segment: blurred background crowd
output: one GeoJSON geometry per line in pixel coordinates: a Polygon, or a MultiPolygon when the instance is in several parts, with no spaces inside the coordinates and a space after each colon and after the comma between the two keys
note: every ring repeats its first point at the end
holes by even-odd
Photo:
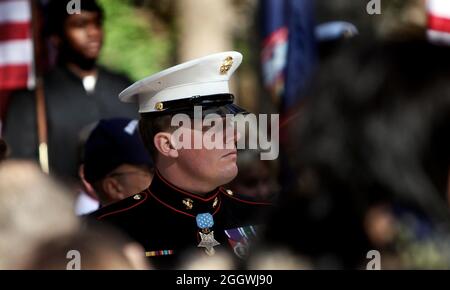
{"type": "MultiPolygon", "coordinates": [[[[450,38],[450,3],[446,0],[333,1],[317,0],[163,0],[82,0],[82,14],[57,13],[70,1],[0,0],[0,106],[2,139],[0,149],[0,269],[66,269],[69,249],[77,249],[83,254],[83,269],[151,269],[152,265],[142,254],[142,247],[115,229],[88,225],[79,217],[146,189],[154,174],[153,162],[140,141],[137,109],[118,100],[117,95],[133,82],[178,63],[219,51],[236,50],[244,54],[244,61],[232,84],[238,103],[250,112],[280,114],[280,157],[274,161],[262,161],[257,150],[239,151],[237,178],[227,187],[256,201],[272,201],[275,206],[245,268],[252,269],[365,269],[368,262],[366,254],[373,249],[380,252],[382,269],[450,269],[450,38]]],[[[226,256],[217,255],[203,260],[187,259],[180,269],[233,269],[233,265],[226,256]]]]}

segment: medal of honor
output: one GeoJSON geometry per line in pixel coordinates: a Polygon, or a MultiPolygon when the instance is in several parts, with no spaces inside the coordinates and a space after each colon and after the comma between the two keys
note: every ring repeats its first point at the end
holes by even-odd
{"type": "Polygon", "coordinates": [[[205,248],[205,253],[210,256],[214,255],[215,253],[214,247],[220,245],[220,243],[214,239],[214,231],[209,230],[214,226],[214,221],[212,215],[208,213],[203,213],[205,214],[198,214],[196,218],[197,226],[202,230],[198,233],[200,234],[201,241],[198,245],[198,247],[202,247],[205,248]]]}

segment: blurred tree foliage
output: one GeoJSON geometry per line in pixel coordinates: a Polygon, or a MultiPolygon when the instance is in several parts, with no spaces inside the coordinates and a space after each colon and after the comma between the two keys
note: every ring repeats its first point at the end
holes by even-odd
{"type": "MultiPolygon", "coordinates": [[[[105,12],[105,41],[101,56],[100,63],[115,70],[126,74],[133,80],[137,80],[170,66],[178,62],[177,55],[178,30],[177,13],[181,13],[177,7],[178,1],[189,1],[183,0],[98,0],[105,12]]],[[[234,10],[236,20],[229,24],[233,26],[233,34],[235,49],[241,51],[248,57],[245,66],[257,67],[259,60],[258,56],[259,42],[257,31],[258,27],[254,20],[258,0],[229,0],[230,8],[234,10]]]]}
{"type": "Polygon", "coordinates": [[[98,0],[105,12],[105,20],[104,24],[105,32],[105,41],[100,60],[101,64],[127,75],[133,80],[137,80],[156,72],[166,67],[170,64],[174,51],[173,30],[170,24],[164,18],[160,17],[160,12],[135,0],[98,0]]]}

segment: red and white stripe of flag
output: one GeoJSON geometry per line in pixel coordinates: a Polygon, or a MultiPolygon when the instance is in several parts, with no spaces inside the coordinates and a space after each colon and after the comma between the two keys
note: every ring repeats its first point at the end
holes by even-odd
{"type": "Polygon", "coordinates": [[[428,25],[427,36],[430,41],[437,44],[443,44],[450,45],[450,0],[428,0],[427,4],[428,16],[428,25]]]}
{"type": "Polygon", "coordinates": [[[11,90],[25,88],[31,88],[34,86],[33,67],[33,52],[32,29],[31,24],[32,20],[31,9],[31,4],[29,0],[0,0],[0,90],[11,90]]]}

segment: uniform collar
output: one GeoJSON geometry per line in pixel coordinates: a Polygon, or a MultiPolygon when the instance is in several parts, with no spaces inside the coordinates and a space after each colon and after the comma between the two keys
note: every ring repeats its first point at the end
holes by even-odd
{"type": "Polygon", "coordinates": [[[200,196],[182,189],[174,185],[162,176],[160,172],[156,170],[153,180],[148,190],[149,194],[153,197],[160,203],[177,213],[186,215],[191,217],[195,217],[199,214],[204,213],[216,214],[219,210],[221,205],[221,192],[219,188],[203,196],[200,196]]]}

